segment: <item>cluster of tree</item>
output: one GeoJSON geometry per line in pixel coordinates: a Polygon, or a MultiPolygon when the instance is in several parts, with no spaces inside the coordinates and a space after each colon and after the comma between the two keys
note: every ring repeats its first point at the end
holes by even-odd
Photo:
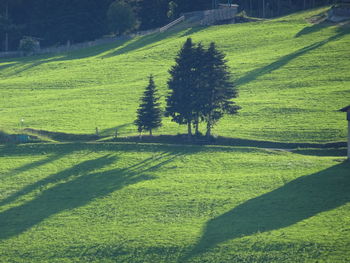
{"type": "Polygon", "coordinates": [[[180,12],[194,10],[188,2],[200,3],[200,0],[191,1],[183,0],[176,0],[172,1],[164,0],[0,0],[0,51],[15,50],[18,48],[19,42],[24,36],[30,36],[40,39],[41,46],[47,46],[70,43],[79,42],[96,39],[111,33],[123,33],[135,29],[139,26],[142,29],[148,29],[161,26],[168,22],[180,12]]]}
{"type": "Polygon", "coordinates": [[[212,8],[220,2],[227,3],[240,4],[240,10],[245,10],[249,15],[269,17],[280,15],[297,10],[309,8],[332,3],[337,0],[213,0],[98,0],[0,0],[0,50],[17,49],[20,39],[27,35],[40,39],[42,47],[57,44],[64,44],[68,41],[72,43],[95,39],[112,32],[121,33],[138,28],[143,30],[161,26],[178,17],[181,13],[212,8]]]}
{"type": "MultiPolygon", "coordinates": [[[[195,135],[200,135],[199,126],[201,122],[206,122],[206,136],[210,138],[212,127],[226,114],[236,114],[240,108],[231,100],[237,97],[237,92],[231,79],[230,72],[224,54],[218,50],[213,41],[208,48],[204,48],[201,44],[195,45],[189,37],[175,58],[175,65],[169,70],[170,76],[167,84],[170,92],[166,100],[165,116],[170,117],[175,122],[179,124],[186,124],[188,128],[188,136],[192,137],[192,126],[195,130],[195,135]]],[[[152,76],[151,76],[137,113],[137,118],[135,122],[139,132],[148,131],[152,134],[152,130],[161,126],[161,120],[162,112],[160,108],[159,98],[156,93],[156,88],[152,76]]]]}

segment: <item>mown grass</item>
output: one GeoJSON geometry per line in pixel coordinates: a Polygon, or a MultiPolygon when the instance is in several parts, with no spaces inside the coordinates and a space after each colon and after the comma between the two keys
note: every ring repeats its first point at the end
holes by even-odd
{"type": "Polygon", "coordinates": [[[350,261],[349,244],[350,187],[349,163],[344,163],[344,157],[339,157],[337,151],[314,150],[292,153],[243,147],[175,146],[152,144],[79,144],[32,144],[0,147],[0,262],[317,262],[346,262],[350,261]]]}
{"type": "MultiPolygon", "coordinates": [[[[94,133],[96,127],[108,134],[114,134],[114,130],[119,128],[119,134],[125,136],[137,134],[133,123],[140,96],[147,82],[147,75],[153,73],[161,94],[163,102],[167,93],[166,82],[169,76],[167,71],[174,62],[174,57],[186,38],[190,36],[197,42],[202,42],[206,45],[211,41],[215,41],[217,45],[227,56],[235,82],[241,92],[237,102],[242,108],[240,115],[223,119],[215,129],[214,133],[224,136],[248,139],[299,142],[321,142],[344,141],[346,136],[346,125],[344,115],[335,111],[349,103],[350,95],[349,83],[350,59],[350,44],[349,25],[336,25],[324,23],[316,25],[310,24],[307,19],[323,12],[328,8],[323,8],[268,21],[231,25],[175,29],[161,34],[157,34],[90,48],[70,53],[4,60],[0,61],[1,126],[5,128],[20,128],[20,119],[24,118],[24,127],[53,131],[73,133],[94,133]]],[[[185,132],[185,127],[180,127],[165,118],[163,128],[159,129],[158,134],[175,134],[185,132]]]]}

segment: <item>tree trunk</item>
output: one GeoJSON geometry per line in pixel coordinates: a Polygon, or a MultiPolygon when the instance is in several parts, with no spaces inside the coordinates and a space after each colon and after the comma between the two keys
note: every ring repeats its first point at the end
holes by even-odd
{"type": "Polygon", "coordinates": [[[198,136],[199,136],[199,118],[200,117],[196,116],[195,127],[195,135],[198,136]]]}
{"type": "Polygon", "coordinates": [[[252,0],[250,0],[250,14],[248,15],[253,16],[253,7],[252,0]]]}
{"type": "Polygon", "coordinates": [[[5,36],[5,52],[8,52],[9,48],[9,42],[8,44],[9,40],[8,38],[8,34],[6,31],[5,36]]]}
{"type": "Polygon", "coordinates": [[[262,10],[263,14],[263,18],[265,18],[266,14],[265,7],[265,0],[262,1],[263,6],[262,10]]]}
{"type": "Polygon", "coordinates": [[[211,135],[211,119],[210,116],[207,122],[207,126],[206,137],[209,139],[211,135]]]}
{"type": "MultiPolygon", "coordinates": [[[[8,32],[6,32],[5,35],[5,51],[6,53],[9,49],[9,41],[8,32]]],[[[6,4],[5,16],[8,21],[8,1],[6,4]]],[[[7,28],[6,30],[8,30],[7,28]]]]}
{"type": "Polygon", "coordinates": [[[150,136],[153,136],[152,131],[152,129],[150,129],[150,136]]]}
{"type": "Polygon", "coordinates": [[[191,121],[188,121],[188,134],[189,140],[192,136],[192,132],[191,121]]]}
{"type": "Polygon", "coordinates": [[[277,5],[277,16],[280,16],[281,14],[281,0],[278,0],[277,5]]]}

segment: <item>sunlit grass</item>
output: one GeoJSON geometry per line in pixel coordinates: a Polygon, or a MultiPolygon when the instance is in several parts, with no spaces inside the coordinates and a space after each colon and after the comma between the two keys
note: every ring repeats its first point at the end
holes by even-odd
{"type": "MultiPolygon", "coordinates": [[[[250,147],[173,145],[145,143],[86,143],[42,143],[18,145],[0,145],[0,262],[60,262],[85,262],[175,263],[196,262],[224,263],[239,262],[350,262],[350,188],[350,166],[345,161],[346,148],[277,150],[250,147]]],[[[206,45],[213,40],[226,54],[241,96],[236,100],[242,108],[240,115],[223,119],[213,131],[217,134],[240,139],[236,145],[282,148],[297,144],[272,142],[309,142],[313,144],[346,140],[346,122],[344,114],[336,111],[350,102],[350,38],[348,27],[327,24],[311,25],[305,19],[321,13],[325,9],[319,9],[269,21],[202,28],[175,29],[164,34],[158,34],[86,49],[69,53],[4,60],[0,61],[0,125],[6,132],[27,127],[58,132],[94,134],[97,126],[103,135],[114,134],[116,127],[121,136],[135,135],[137,131],[132,124],[139,101],[150,73],[154,74],[164,102],[168,72],[177,51],[188,36],[206,45]],[[23,117],[24,125],[19,124],[23,117]]],[[[174,134],[185,132],[185,128],[164,119],[164,125],[156,134],[174,134]]]]}
{"type": "MultiPolygon", "coordinates": [[[[169,69],[179,48],[188,36],[206,45],[213,40],[226,55],[241,96],[236,100],[242,108],[240,115],[223,119],[214,130],[217,135],[261,140],[317,142],[344,141],[346,137],[345,117],[335,111],[349,103],[350,97],[349,83],[350,59],[350,44],[349,26],[340,26],[328,24],[316,25],[309,24],[305,19],[325,11],[321,9],[312,11],[264,22],[175,30],[161,34],[157,34],[86,49],[76,52],[8,60],[0,63],[1,124],[2,128],[18,128],[20,119],[25,118],[25,127],[75,133],[93,133],[96,126],[103,130],[123,126],[119,133],[125,136],[136,134],[136,130],[133,125],[140,96],[147,82],[147,76],[152,73],[164,99],[167,93],[166,84],[169,69]]],[[[180,127],[165,118],[163,128],[159,129],[158,134],[175,134],[185,131],[185,127],[180,127]]]]}
{"type": "Polygon", "coordinates": [[[0,244],[1,262],[240,262],[347,262],[350,258],[348,247],[350,237],[346,234],[349,229],[349,164],[342,163],[344,157],[334,156],[340,151],[330,152],[317,150],[300,154],[240,147],[220,147],[170,146],[153,144],[38,144],[13,147],[0,147],[0,244]]]}

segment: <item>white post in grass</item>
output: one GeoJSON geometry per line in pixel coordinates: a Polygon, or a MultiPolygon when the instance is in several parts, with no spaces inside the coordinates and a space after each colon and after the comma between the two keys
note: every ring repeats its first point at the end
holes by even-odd
{"type": "Polygon", "coordinates": [[[347,113],[348,129],[348,135],[347,152],[347,157],[349,162],[350,160],[350,105],[344,108],[340,109],[340,111],[345,112],[347,113]]]}

